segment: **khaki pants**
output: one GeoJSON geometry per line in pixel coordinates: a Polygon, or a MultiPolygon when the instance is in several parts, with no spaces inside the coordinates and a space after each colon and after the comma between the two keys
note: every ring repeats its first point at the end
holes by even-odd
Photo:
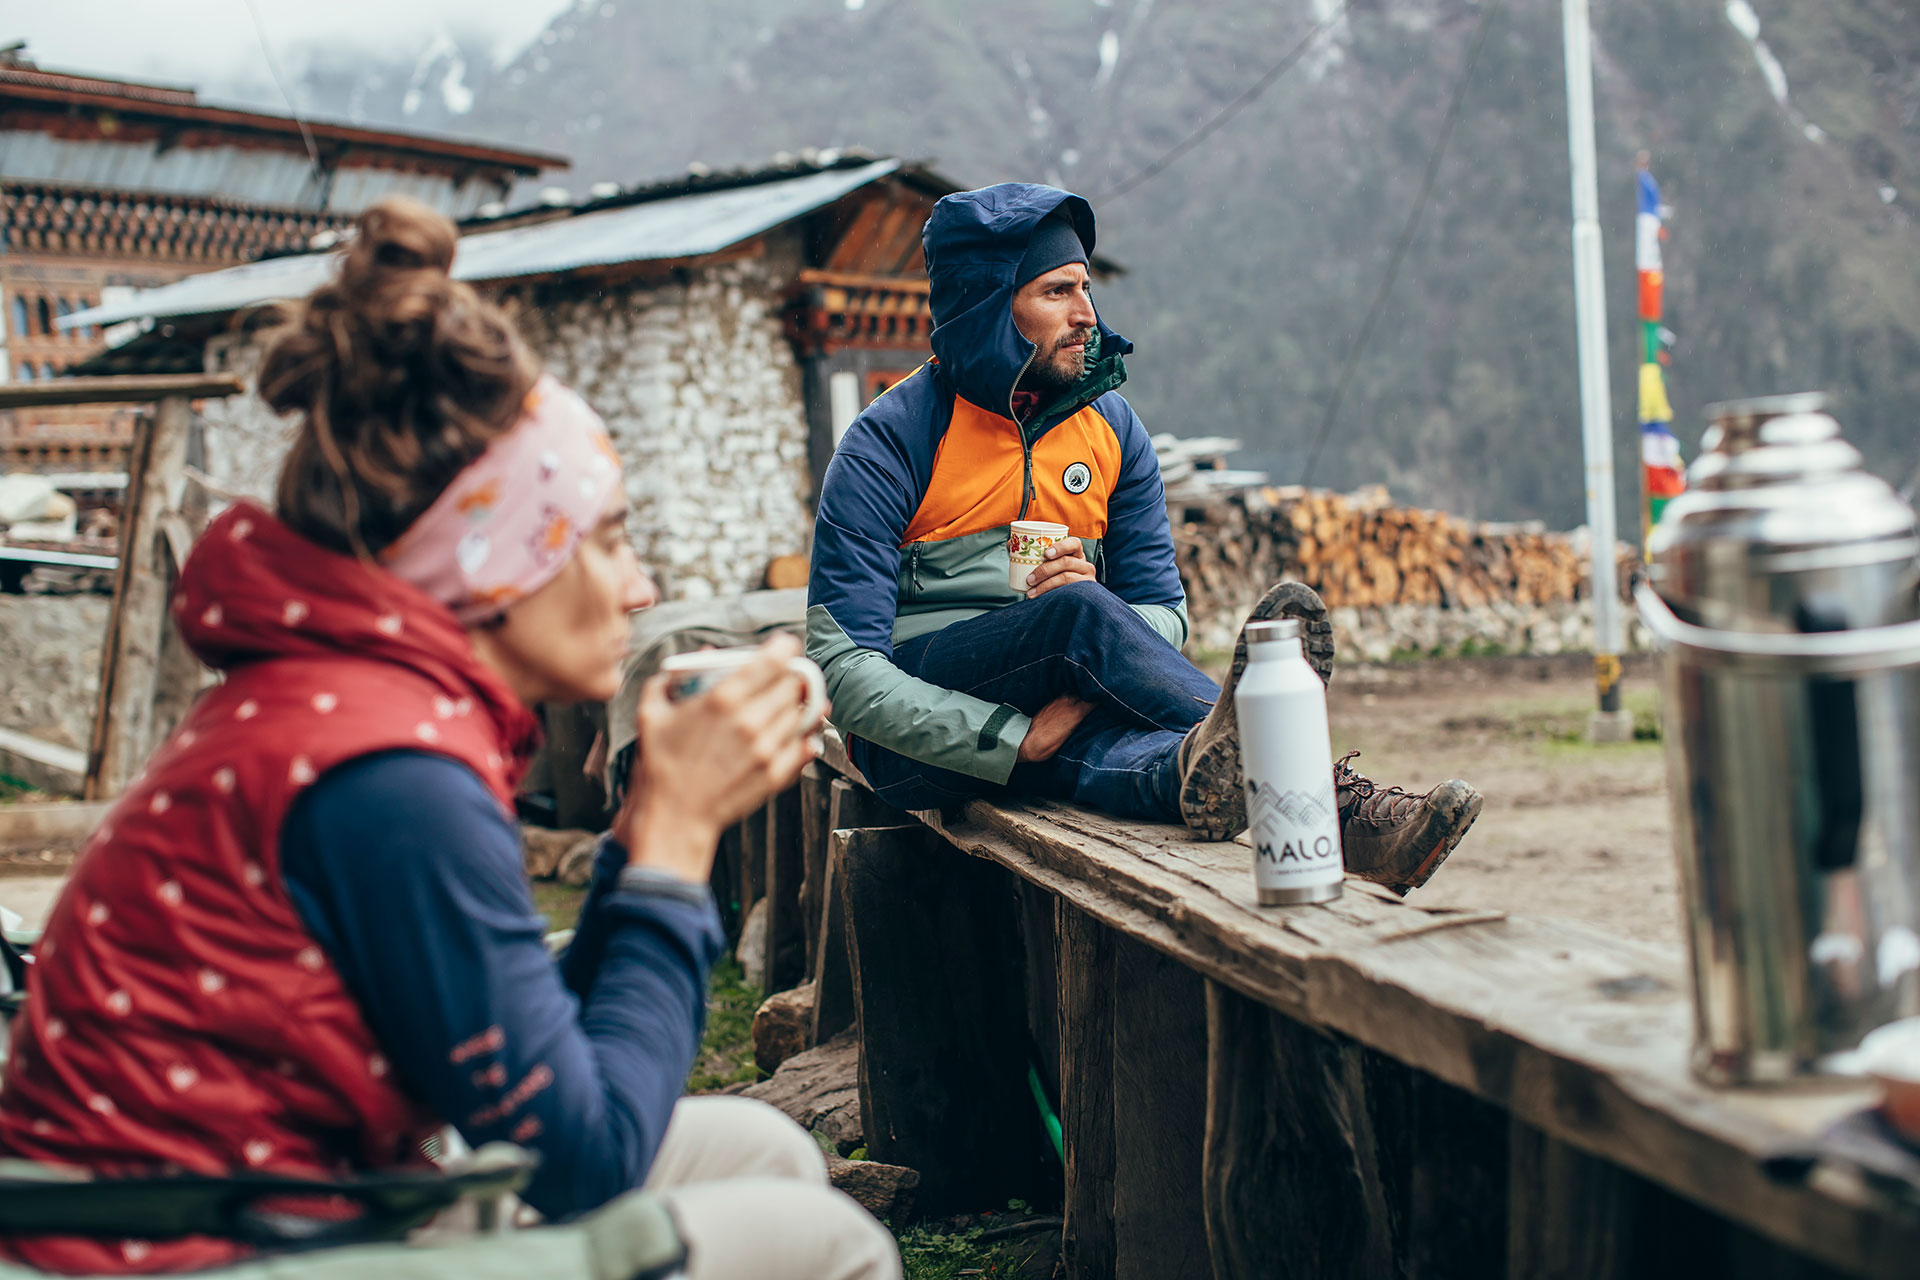
{"type": "Polygon", "coordinates": [[[644,1189],[669,1201],[688,1247],[690,1280],[900,1280],[901,1265],[895,1240],[873,1217],[828,1183],[824,1155],[811,1136],[775,1108],[749,1098],[721,1097],[683,1098],[677,1105],[644,1189]]]}

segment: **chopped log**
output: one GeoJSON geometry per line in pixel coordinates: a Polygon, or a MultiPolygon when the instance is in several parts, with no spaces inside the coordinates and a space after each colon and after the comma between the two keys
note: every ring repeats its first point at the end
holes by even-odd
{"type": "Polygon", "coordinates": [[[752,1022],[751,1031],[756,1066],[764,1073],[772,1075],[789,1059],[807,1049],[812,1028],[815,988],[810,983],[791,989],[774,993],[759,1005],[752,1022]]]}
{"type": "Polygon", "coordinates": [[[1315,587],[1331,606],[1376,607],[1397,604],[1477,606],[1497,600],[1538,604],[1572,602],[1586,592],[1585,561],[1568,536],[1522,526],[1475,525],[1441,512],[1392,507],[1383,486],[1348,495],[1302,490],[1248,490],[1220,497],[1199,512],[1188,508],[1174,514],[1201,518],[1182,524],[1176,536],[1176,558],[1195,617],[1238,614],[1276,580],[1295,579],[1315,587]]]}
{"type": "Polygon", "coordinates": [[[789,1057],[770,1079],[748,1086],[741,1093],[774,1106],[806,1130],[820,1134],[843,1156],[866,1144],[861,1122],[858,1082],[859,1049],[851,1028],[824,1044],[789,1057]]]}
{"type": "Polygon", "coordinates": [[[807,587],[809,580],[810,565],[808,556],[795,554],[776,557],[769,562],[765,575],[765,588],[770,589],[790,589],[807,587]]]}
{"type": "Polygon", "coordinates": [[[861,1061],[861,1106],[871,1157],[922,1171],[918,1210],[933,1217],[1047,1195],[1052,1154],[1030,1092],[1019,921],[1009,872],[959,853],[924,827],[839,833],[861,1061]]]}
{"type": "Polygon", "coordinates": [[[554,830],[523,823],[521,830],[524,866],[529,877],[535,879],[557,879],[567,854],[584,841],[590,843],[598,841],[593,832],[581,829],[554,830]]]}
{"type": "Polygon", "coordinates": [[[830,1183],[876,1217],[884,1221],[899,1223],[911,1219],[921,1178],[919,1171],[902,1166],[864,1160],[856,1161],[829,1154],[827,1161],[830,1183]]]}

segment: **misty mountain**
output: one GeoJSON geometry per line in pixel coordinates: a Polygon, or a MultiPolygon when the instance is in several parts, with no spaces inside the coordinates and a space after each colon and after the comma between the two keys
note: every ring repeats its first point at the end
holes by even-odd
{"type": "MultiPolygon", "coordinates": [[[[1413,202],[1451,97],[1463,81],[1461,114],[1421,225],[1312,476],[1324,485],[1387,481],[1400,498],[1487,518],[1583,519],[1569,231],[1569,182],[1559,6],[1462,0],[1147,0],[1078,0],[1034,6],[1007,0],[583,0],[504,65],[450,37],[384,65],[311,63],[303,89],[327,113],[555,148],[577,159],[565,186],[656,179],[697,163],[724,169],[799,148],[856,145],[922,159],[967,185],[1017,178],[1053,181],[1094,198],[1104,250],[1129,268],[1099,299],[1106,319],[1138,344],[1128,395],[1153,429],[1243,438],[1242,462],[1297,480],[1320,430],[1330,394],[1413,202]],[[1329,17],[1331,26],[1259,99],[1190,153],[1117,198],[1103,199],[1213,116],[1329,17]],[[1482,18],[1491,26],[1470,77],[1463,70],[1482,18]]],[[[1673,211],[1666,253],[1676,429],[1690,457],[1713,399],[1819,387],[1836,392],[1836,413],[1879,470],[1902,480],[1920,459],[1910,408],[1920,399],[1920,21],[1906,0],[1743,0],[1697,5],[1595,0],[1596,87],[1622,529],[1632,530],[1636,483],[1633,155],[1646,147],[1673,211]]]]}

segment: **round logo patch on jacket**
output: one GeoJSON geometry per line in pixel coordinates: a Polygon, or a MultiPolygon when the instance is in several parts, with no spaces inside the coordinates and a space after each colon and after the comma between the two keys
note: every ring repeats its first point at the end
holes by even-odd
{"type": "Polygon", "coordinates": [[[1064,471],[1062,479],[1064,486],[1069,493],[1077,495],[1087,490],[1092,480],[1090,468],[1083,462],[1075,462],[1064,471]]]}

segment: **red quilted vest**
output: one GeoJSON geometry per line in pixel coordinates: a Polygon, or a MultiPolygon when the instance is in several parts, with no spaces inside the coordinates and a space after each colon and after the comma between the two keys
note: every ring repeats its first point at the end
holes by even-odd
{"type": "MultiPolygon", "coordinates": [[[[295,797],[332,767],[368,753],[400,748],[440,752],[473,768],[510,813],[513,788],[536,739],[533,716],[477,657],[450,612],[398,578],[300,538],[265,511],[243,503],[216,519],[187,561],[173,603],[173,618],[197,654],[226,679],[207,691],[88,841],[39,944],[0,1102],[0,1155],[114,1171],[263,1169],[313,1175],[412,1162],[422,1137],[441,1124],[398,1088],[356,1003],[290,903],[279,868],[279,829],[295,797]]],[[[231,1260],[237,1248],[219,1240],[101,1242],[44,1236],[0,1241],[0,1256],[61,1272],[173,1272],[231,1260]]]]}

